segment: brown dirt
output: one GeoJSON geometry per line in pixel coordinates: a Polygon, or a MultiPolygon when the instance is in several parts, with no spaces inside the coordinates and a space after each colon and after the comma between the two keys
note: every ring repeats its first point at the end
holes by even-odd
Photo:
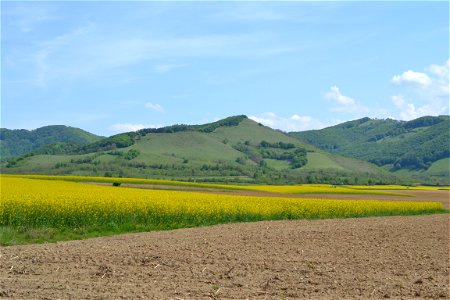
{"type": "Polygon", "coordinates": [[[361,299],[400,298],[449,299],[449,215],[431,215],[404,217],[383,217],[306,221],[280,221],[225,225],[160,232],[141,233],[50,244],[4,247],[0,248],[0,297],[51,299],[61,298],[90,299],[135,298],[156,299],[296,299],[301,298],[330,299],[357,298],[361,299]]]}

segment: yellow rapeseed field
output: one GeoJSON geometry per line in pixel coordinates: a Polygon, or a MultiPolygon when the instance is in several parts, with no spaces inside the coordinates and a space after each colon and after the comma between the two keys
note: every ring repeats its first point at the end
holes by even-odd
{"type": "Polygon", "coordinates": [[[242,221],[280,219],[360,217],[358,216],[412,214],[441,211],[443,204],[434,202],[401,202],[317,199],[284,198],[270,197],[254,197],[178,191],[149,190],[95,185],[90,184],[55,180],[32,179],[15,176],[1,176],[0,225],[34,227],[44,226],[55,227],[72,227],[108,225],[138,224],[151,225],[155,228],[173,228],[242,221]]]}
{"type": "Polygon", "coordinates": [[[373,189],[364,190],[363,188],[358,189],[354,189],[350,187],[344,186],[338,186],[326,184],[307,184],[303,185],[265,185],[245,186],[240,188],[247,190],[259,191],[276,193],[289,194],[362,194],[360,195],[369,194],[386,195],[405,196],[405,194],[396,193],[392,192],[384,192],[373,189]]]}
{"type": "Polygon", "coordinates": [[[411,186],[391,185],[367,186],[363,185],[362,185],[352,185],[354,186],[349,186],[350,189],[360,190],[364,190],[368,191],[373,190],[400,190],[398,191],[407,190],[425,190],[429,191],[438,190],[449,190],[449,187],[429,186],[411,186]]]}
{"type": "MultiPolygon", "coordinates": [[[[135,178],[117,178],[103,177],[81,176],[61,176],[39,175],[2,175],[5,177],[27,178],[51,180],[59,180],[81,182],[98,182],[107,183],[118,182],[126,184],[129,183],[178,186],[182,187],[186,186],[202,188],[211,188],[227,190],[246,190],[288,194],[369,194],[382,195],[411,196],[393,192],[379,191],[382,190],[402,190],[409,189],[409,187],[389,185],[381,186],[338,186],[326,184],[312,184],[290,185],[239,185],[203,183],[187,182],[170,180],[135,178]]],[[[414,187],[414,189],[438,189],[435,187],[414,187]]]]}

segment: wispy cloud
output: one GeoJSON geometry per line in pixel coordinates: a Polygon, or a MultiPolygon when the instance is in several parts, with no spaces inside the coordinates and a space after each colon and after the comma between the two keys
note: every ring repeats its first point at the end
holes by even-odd
{"type": "Polygon", "coordinates": [[[144,124],[124,123],[118,123],[111,126],[110,127],[111,130],[118,133],[135,131],[146,128],[156,128],[163,127],[160,125],[144,124]]]}
{"type": "Polygon", "coordinates": [[[408,120],[422,116],[429,115],[449,114],[449,76],[450,60],[441,65],[433,64],[425,68],[425,72],[406,71],[400,75],[395,75],[390,81],[404,89],[402,91],[410,96],[408,97],[403,94],[391,96],[391,100],[398,112],[398,115],[401,119],[408,120]]]}
{"type": "Polygon", "coordinates": [[[167,73],[175,69],[188,66],[188,64],[154,64],[155,61],[194,58],[206,59],[211,58],[262,58],[284,54],[299,50],[294,46],[275,43],[274,38],[267,34],[259,33],[217,34],[170,37],[158,37],[147,34],[121,35],[123,34],[109,32],[99,24],[88,22],[81,26],[49,39],[37,41],[29,45],[31,49],[25,53],[5,53],[10,64],[22,69],[25,74],[33,74],[29,81],[44,86],[49,82],[56,80],[86,79],[95,77],[98,81],[104,77],[109,78],[115,74],[119,74],[117,78],[123,78],[121,71],[126,72],[130,66],[147,63],[152,64],[155,71],[161,73],[167,73]]]}
{"type": "Polygon", "coordinates": [[[336,106],[333,107],[332,110],[338,112],[354,113],[359,112],[367,112],[368,108],[360,104],[354,99],[350,97],[343,95],[340,90],[337,86],[332,86],[329,91],[324,93],[324,98],[333,102],[336,106]]]}
{"type": "Polygon", "coordinates": [[[257,22],[276,21],[285,20],[286,16],[274,10],[267,8],[255,7],[255,3],[252,3],[251,6],[247,5],[241,5],[228,10],[223,10],[220,12],[210,15],[210,19],[217,20],[231,21],[244,22],[257,22]]]}
{"type": "Polygon", "coordinates": [[[60,19],[61,17],[57,15],[57,11],[56,7],[50,3],[20,3],[14,2],[16,3],[2,3],[3,9],[2,15],[6,16],[9,20],[13,20],[7,24],[9,26],[13,26],[23,33],[31,33],[36,30],[37,27],[48,22],[60,19]]]}
{"type": "Polygon", "coordinates": [[[187,67],[189,65],[187,64],[160,64],[155,66],[155,71],[158,73],[162,73],[162,74],[171,72],[172,71],[179,68],[187,67]]]}
{"type": "Polygon", "coordinates": [[[163,112],[164,110],[164,108],[159,104],[155,104],[148,102],[146,104],[145,102],[145,107],[153,110],[159,112],[163,112]]]}
{"type": "Polygon", "coordinates": [[[282,117],[272,112],[268,112],[257,116],[249,116],[249,119],[275,129],[279,129],[287,132],[294,131],[299,131],[324,128],[328,125],[320,121],[309,116],[303,116],[295,114],[289,117],[282,117]]]}

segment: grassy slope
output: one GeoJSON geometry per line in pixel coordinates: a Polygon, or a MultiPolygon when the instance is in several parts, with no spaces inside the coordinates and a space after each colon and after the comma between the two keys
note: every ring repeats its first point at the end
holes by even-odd
{"type": "Polygon", "coordinates": [[[236,127],[222,127],[217,129],[209,135],[215,138],[220,141],[222,141],[226,138],[228,139],[230,144],[235,144],[238,142],[242,142],[249,141],[253,144],[259,144],[263,140],[270,142],[278,142],[293,143],[297,145],[301,146],[307,149],[312,149],[313,147],[309,146],[290,136],[284,133],[259,124],[249,119],[245,119],[236,127]]]}
{"type": "MultiPolygon", "coordinates": [[[[211,134],[221,140],[226,138],[233,143],[249,141],[254,144],[256,144],[263,140],[270,142],[276,142],[280,141],[288,143],[293,143],[310,151],[307,155],[308,159],[308,164],[303,168],[304,170],[319,169],[330,169],[365,172],[382,172],[384,171],[374,165],[359,160],[348,158],[342,156],[330,154],[315,147],[304,143],[286,134],[258,124],[258,127],[255,126],[255,122],[247,119],[242,122],[238,128],[220,128],[211,134]]],[[[282,166],[289,167],[289,165],[284,162],[268,160],[269,165],[273,165],[277,169],[282,169],[282,166]]]]}
{"type": "Polygon", "coordinates": [[[434,177],[439,177],[450,178],[450,158],[445,158],[440,160],[439,160],[432,163],[430,167],[426,170],[425,171],[411,170],[403,169],[396,172],[395,173],[400,175],[407,176],[422,175],[434,177]]]}
{"type": "Polygon", "coordinates": [[[188,131],[169,134],[149,134],[143,138],[136,144],[130,147],[140,151],[141,155],[136,158],[136,161],[148,161],[148,159],[157,158],[162,162],[175,163],[181,163],[185,159],[196,164],[201,164],[206,161],[210,162],[214,162],[222,160],[227,161],[233,161],[240,156],[240,152],[234,149],[230,146],[218,141],[207,134],[198,132],[192,132],[188,131]]]}
{"type": "Polygon", "coordinates": [[[426,174],[432,176],[443,176],[450,177],[450,158],[446,158],[437,161],[432,164],[429,169],[424,172],[426,174]]]}
{"type": "Polygon", "coordinates": [[[344,167],[343,167],[335,162],[326,154],[318,152],[314,152],[312,153],[308,153],[307,156],[308,160],[308,164],[303,168],[308,169],[319,169],[332,168],[340,170],[344,170],[344,167]]]}
{"type": "Polygon", "coordinates": [[[366,162],[337,155],[330,154],[323,151],[318,150],[308,154],[308,164],[304,167],[306,170],[321,169],[333,169],[353,172],[355,171],[367,173],[376,173],[380,172],[384,173],[388,173],[387,171],[375,165],[366,162]]]}
{"type": "MultiPolygon", "coordinates": [[[[446,158],[433,162],[427,170],[417,170],[401,169],[391,173],[397,176],[406,177],[411,178],[410,182],[414,184],[422,184],[424,183],[428,185],[450,185],[450,158],[446,158]]],[[[391,167],[388,165],[383,167],[387,170],[391,167]]]]}
{"type": "Polygon", "coordinates": [[[64,155],[37,155],[26,158],[18,164],[18,166],[13,169],[18,173],[37,172],[54,168],[55,164],[60,163],[68,163],[72,159],[80,159],[84,158],[88,156],[92,156],[92,154],[88,155],[70,155],[72,156],[64,155]]]}

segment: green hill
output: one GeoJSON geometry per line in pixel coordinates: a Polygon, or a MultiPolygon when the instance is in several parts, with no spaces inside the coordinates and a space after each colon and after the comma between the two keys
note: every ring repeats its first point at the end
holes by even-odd
{"type": "Polygon", "coordinates": [[[365,118],[344,123],[323,129],[300,132],[291,132],[290,135],[302,141],[313,145],[328,152],[371,162],[390,171],[406,175],[416,175],[445,177],[449,170],[448,159],[450,155],[450,116],[440,116],[438,117],[423,117],[410,121],[398,121],[390,119],[384,120],[365,118]]]}
{"type": "Polygon", "coordinates": [[[285,183],[312,183],[326,182],[339,184],[346,183],[388,183],[399,182],[399,179],[388,172],[372,164],[328,153],[306,144],[284,133],[259,124],[243,116],[235,116],[212,123],[200,125],[176,125],[155,129],[147,129],[121,134],[100,140],[83,146],[61,147],[55,150],[55,145],[44,148],[18,160],[13,164],[3,164],[1,172],[14,173],[68,174],[83,175],[163,178],[201,181],[285,183]]]}
{"type": "MultiPolygon", "coordinates": [[[[17,157],[34,151],[42,147],[50,145],[54,143],[58,143],[59,147],[66,147],[78,145],[83,145],[95,142],[103,138],[80,129],[61,125],[55,125],[53,126],[45,126],[31,131],[22,129],[16,130],[12,130],[4,128],[0,128],[0,151],[1,161],[5,161],[13,157],[17,157]]],[[[57,146],[53,148],[59,148],[57,146]]]]}

